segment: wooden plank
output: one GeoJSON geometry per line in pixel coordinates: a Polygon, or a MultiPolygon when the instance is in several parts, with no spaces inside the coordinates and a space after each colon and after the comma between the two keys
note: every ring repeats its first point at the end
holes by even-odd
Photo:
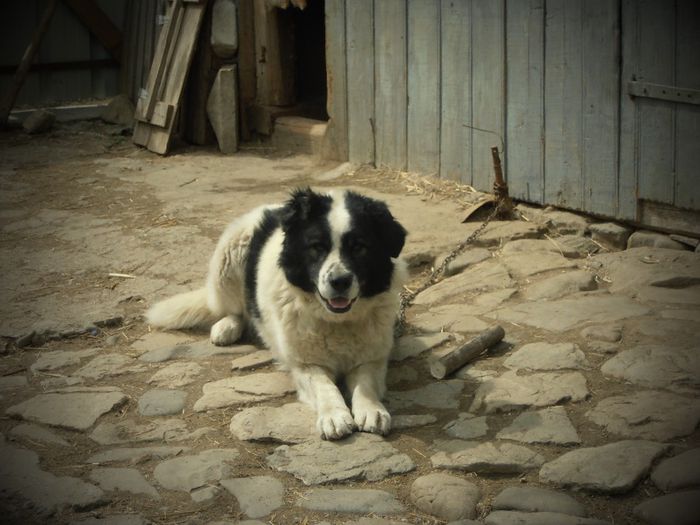
{"type": "Polygon", "coordinates": [[[239,116],[241,137],[243,141],[251,139],[250,118],[251,111],[256,97],[256,72],[255,49],[255,38],[253,4],[253,0],[238,0],[238,14],[239,22],[238,26],[239,38],[238,54],[239,92],[239,116]]]}
{"type": "Polygon", "coordinates": [[[549,0],[547,4],[547,16],[545,34],[545,105],[545,202],[566,208],[581,209],[583,204],[582,163],[582,116],[581,112],[582,90],[582,70],[581,5],[583,0],[549,0]]]}
{"type": "Polygon", "coordinates": [[[408,98],[407,119],[407,167],[409,171],[437,175],[439,171],[440,85],[440,0],[408,0],[408,45],[407,66],[408,70],[407,87],[408,98]]]}
{"type": "Polygon", "coordinates": [[[375,107],[376,165],[405,171],[407,159],[407,129],[407,68],[406,45],[406,7],[405,0],[382,0],[375,3],[375,107]]]}
{"type": "Polygon", "coordinates": [[[373,164],[375,159],[374,151],[375,147],[374,126],[375,113],[374,98],[374,33],[373,0],[354,0],[346,3],[347,74],[348,116],[348,158],[350,162],[361,164],[373,164]]]}
{"type": "Polygon", "coordinates": [[[582,73],[583,87],[582,96],[583,180],[583,207],[586,211],[602,215],[613,216],[617,213],[617,197],[620,75],[619,68],[619,8],[616,3],[608,0],[587,0],[582,3],[583,10],[582,17],[582,73]]]}
{"type": "MultiPolygon", "coordinates": [[[[636,100],[639,110],[639,197],[669,204],[673,204],[675,171],[674,158],[675,104],[669,102],[640,98],[636,100]]],[[[655,83],[675,85],[674,70],[675,46],[675,22],[674,3],[661,0],[640,0],[639,13],[639,26],[640,30],[638,43],[640,49],[637,79],[655,83]]]]}
{"type": "Polygon", "coordinates": [[[293,42],[293,31],[290,25],[290,17],[285,15],[280,9],[269,7],[267,0],[254,0],[254,23],[256,47],[257,75],[257,102],[261,105],[283,106],[292,105],[295,101],[295,80],[293,64],[293,57],[289,51],[294,49],[293,42]]]}
{"type": "MultiPolygon", "coordinates": [[[[618,218],[637,220],[638,159],[637,146],[637,110],[636,103],[624,90],[620,90],[620,147],[618,189],[618,218]]],[[[639,5],[637,0],[621,0],[621,79],[623,83],[636,77],[639,58],[638,53],[638,13],[639,5]]]]}
{"type": "Polygon", "coordinates": [[[508,67],[507,84],[507,95],[506,150],[505,155],[507,181],[511,197],[535,203],[544,203],[544,15],[544,0],[507,0],[506,54],[508,67]]]}
{"type": "Polygon", "coordinates": [[[440,177],[472,184],[471,158],[472,142],[472,130],[463,125],[472,123],[471,32],[471,0],[456,2],[452,0],[442,0],[441,7],[441,82],[440,177]]]}
{"type": "MultiPolygon", "coordinates": [[[[698,174],[700,170],[700,106],[683,104],[678,104],[676,110],[676,172],[675,203],[678,207],[700,210],[700,187],[698,174]]],[[[700,90],[700,3],[692,0],[678,0],[677,8],[676,86],[700,90]]]]}
{"type": "Polygon", "coordinates": [[[113,24],[111,20],[100,8],[93,0],[64,0],[64,2],[74,13],[85,26],[117,61],[121,61],[122,34],[120,30],[113,24]]]}
{"type": "Polygon", "coordinates": [[[345,0],[326,0],[325,5],[326,64],[327,94],[327,110],[329,118],[323,143],[322,156],[329,159],[348,160],[348,122],[347,85],[345,0]]]}
{"type": "Polygon", "coordinates": [[[472,168],[473,174],[473,187],[483,191],[491,191],[493,180],[491,146],[501,147],[501,141],[505,134],[505,117],[504,113],[505,101],[505,11],[504,0],[473,0],[472,36],[473,112],[472,126],[488,132],[473,130],[472,168]]]}

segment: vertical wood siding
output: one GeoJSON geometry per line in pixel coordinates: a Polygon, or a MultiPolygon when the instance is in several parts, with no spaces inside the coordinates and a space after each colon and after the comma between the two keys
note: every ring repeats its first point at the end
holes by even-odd
{"type": "Polygon", "coordinates": [[[700,156],[700,106],[629,95],[627,84],[631,79],[700,90],[700,3],[693,0],[372,0],[336,0],[345,4],[345,50],[347,54],[348,160],[441,176],[490,191],[492,182],[490,147],[504,142],[506,175],[512,196],[530,202],[555,205],[623,219],[637,219],[639,198],[696,210],[700,208],[700,184],[696,183],[700,156]]]}

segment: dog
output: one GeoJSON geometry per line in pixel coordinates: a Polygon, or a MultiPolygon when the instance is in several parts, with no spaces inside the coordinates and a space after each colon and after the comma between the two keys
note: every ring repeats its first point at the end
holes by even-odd
{"type": "Polygon", "coordinates": [[[151,325],[167,329],[210,326],[211,341],[218,346],[237,342],[247,324],[251,325],[282,366],[289,371],[294,381],[299,399],[315,409],[317,428],[322,439],[340,439],[356,430],[386,435],[391,428],[391,416],[381,401],[386,390],[385,383],[389,355],[393,345],[400,293],[407,276],[407,264],[400,258],[407,232],[392,215],[385,203],[351,191],[315,192],[307,187],[292,192],[286,203],[259,207],[233,221],[223,233],[211,259],[205,287],[167,299],[151,307],[145,316],[151,325]],[[351,409],[346,403],[339,384],[343,384],[351,409]]]}

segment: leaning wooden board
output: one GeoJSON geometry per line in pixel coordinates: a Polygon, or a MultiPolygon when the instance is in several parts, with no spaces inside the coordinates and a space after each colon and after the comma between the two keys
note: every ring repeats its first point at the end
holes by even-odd
{"type": "Polygon", "coordinates": [[[194,1],[173,0],[169,7],[165,24],[161,31],[146,87],[139,96],[135,116],[136,120],[133,137],[133,142],[159,154],[167,154],[188,71],[191,64],[198,35],[206,6],[206,0],[194,1]]]}

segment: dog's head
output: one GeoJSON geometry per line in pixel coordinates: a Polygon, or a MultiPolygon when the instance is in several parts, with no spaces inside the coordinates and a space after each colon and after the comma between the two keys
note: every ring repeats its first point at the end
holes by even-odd
{"type": "Polygon", "coordinates": [[[352,310],[358,299],[372,297],[387,291],[391,285],[394,263],[392,259],[398,257],[404,245],[406,231],[392,216],[386,204],[350,191],[321,194],[305,188],[295,191],[282,210],[282,226],[285,235],[280,264],[289,282],[295,286],[315,295],[327,311],[340,317],[352,310]]]}

